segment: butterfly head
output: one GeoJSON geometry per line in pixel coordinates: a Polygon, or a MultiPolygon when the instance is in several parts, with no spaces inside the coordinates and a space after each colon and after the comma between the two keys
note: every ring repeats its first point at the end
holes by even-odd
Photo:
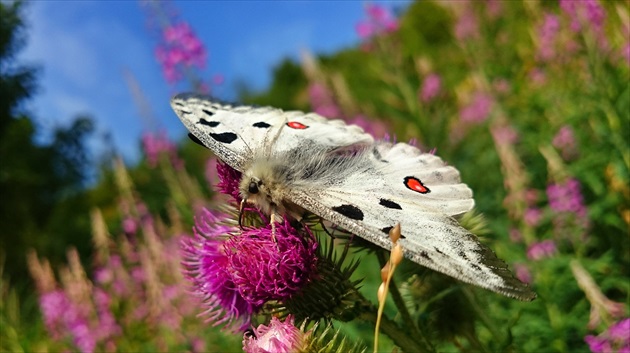
{"type": "Polygon", "coordinates": [[[256,205],[263,213],[268,214],[283,212],[284,189],[283,184],[279,179],[274,167],[268,160],[260,163],[253,163],[250,167],[246,169],[239,184],[239,188],[242,199],[249,203],[256,205]]]}

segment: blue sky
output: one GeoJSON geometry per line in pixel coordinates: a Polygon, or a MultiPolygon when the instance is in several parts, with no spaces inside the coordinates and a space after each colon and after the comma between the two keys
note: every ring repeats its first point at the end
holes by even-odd
{"type": "MultiPolygon", "coordinates": [[[[128,71],[135,77],[153,112],[158,127],[167,131],[174,140],[186,135],[184,129],[167,103],[176,90],[168,86],[154,57],[157,33],[149,28],[146,12],[137,1],[35,1],[27,4],[24,14],[27,27],[27,45],[20,57],[21,61],[38,65],[42,70],[38,80],[40,91],[27,105],[44,133],[39,138],[45,140],[52,127],[67,124],[79,114],[86,113],[92,116],[97,124],[97,136],[88,144],[96,154],[103,146],[98,136],[109,131],[119,152],[129,161],[137,160],[139,153],[139,136],[150,127],[141,117],[122,73],[128,71]]],[[[218,74],[225,76],[225,83],[213,93],[220,98],[232,100],[236,99],[234,85],[235,81],[245,81],[252,88],[263,89],[270,83],[272,68],[283,58],[288,56],[297,59],[301,50],[306,49],[316,53],[331,53],[343,48],[357,45],[359,39],[354,30],[355,24],[363,18],[365,1],[175,1],[170,5],[177,10],[180,17],[191,25],[209,52],[208,66],[204,74],[208,77],[218,74]]],[[[386,7],[404,6],[408,1],[394,3],[389,1],[386,7]]]]}

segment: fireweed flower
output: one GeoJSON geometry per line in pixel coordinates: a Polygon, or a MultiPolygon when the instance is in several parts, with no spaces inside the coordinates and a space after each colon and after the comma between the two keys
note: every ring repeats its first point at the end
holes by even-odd
{"type": "Polygon", "coordinates": [[[332,118],[337,118],[342,115],[341,110],[337,104],[332,94],[323,84],[315,82],[310,85],[308,89],[309,98],[313,111],[325,117],[332,118]]]}
{"type": "Polygon", "coordinates": [[[482,92],[478,92],[474,94],[474,95],[470,103],[464,107],[460,111],[460,116],[462,121],[475,123],[479,123],[485,121],[488,117],[491,111],[494,104],[494,99],[489,95],[482,92]]]}
{"type": "Polygon", "coordinates": [[[563,126],[554,137],[552,141],[553,146],[560,150],[562,156],[565,160],[569,160],[577,156],[577,145],[575,139],[574,133],[572,128],[568,126],[563,126]]]}
{"type": "Polygon", "coordinates": [[[188,24],[184,22],[178,22],[180,23],[170,24],[162,30],[162,36],[163,41],[157,48],[155,54],[158,61],[161,65],[163,70],[163,74],[169,83],[174,83],[181,79],[184,75],[184,71],[188,68],[195,67],[199,69],[204,69],[207,58],[207,53],[205,48],[188,24]]]}
{"type": "Polygon", "coordinates": [[[276,317],[272,317],[269,326],[261,325],[257,328],[253,330],[253,334],[245,334],[243,340],[243,350],[247,353],[282,353],[295,352],[300,350],[305,347],[306,340],[308,337],[309,333],[302,332],[299,328],[294,325],[294,319],[290,314],[283,323],[276,317]]]}
{"type": "Polygon", "coordinates": [[[526,224],[532,227],[536,227],[539,223],[542,218],[542,212],[540,209],[533,207],[529,207],[525,212],[524,216],[524,220],[526,224]]]}
{"type": "Polygon", "coordinates": [[[260,308],[244,300],[233,280],[228,267],[229,261],[223,246],[226,236],[231,233],[237,232],[239,228],[222,224],[227,215],[212,213],[204,208],[195,218],[194,237],[186,239],[182,242],[184,274],[191,283],[195,294],[202,299],[206,310],[204,314],[215,325],[224,324],[239,331],[248,327],[252,314],[260,308]]]}
{"type": "Polygon", "coordinates": [[[548,185],[547,190],[547,194],[551,210],[555,212],[553,223],[555,233],[561,236],[576,233],[570,230],[571,225],[577,226],[583,230],[587,230],[589,226],[589,221],[586,208],[582,194],[580,190],[580,184],[578,180],[571,178],[562,183],[556,183],[548,185]]]}
{"type": "Polygon", "coordinates": [[[460,15],[459,15],[455,24],[454,32],[455,36],[458,40],[463,41],[470,39],[478,38],[480,34],[479,33],[479,27],[478,20],[472,8],[469,4],[466,4],[464,9],[460,15]]]}
{"type": "Polygon", "coordinates": [[[527,257],[531,260],[537,261],[542,259],[551,257],[555,255],[557,251],[555,243],[553,240],[545,240],[541,242],[531,244],[527,251],[527,257]]]}
{"type": "Polygon", "coordinates": [[[142,142],[143,150],[147,158],[149,166],[153,168],[157,166],[161,154],[163,153],[168,155],[171,162],[176,168],[182,167],[183,162],[178,157],[176,153],[176,147],[174,143],[170,141],[164,132],[154,133],[148,132],[142,135],[142,142]]]}
{"type": "Polygon", "coordinates": [[[587,335],[584,339],[593,353],[600,353],[617,352],[630,353],[630,318],[627,318],[614,324],[601,334],[597,336],[587,335]]]}
{"type": "Polygon", "coordinates": [[[433,73],[426,76],[422,84],[419,96],[420,100],[425,103],[430,101],[437,97],[440,92],[441,88],[441,77],[437,74],[433,73]]]}
{"type": "Polygon", "coordinates": [[[530,271],[526,264],[517,263],[513,265],[515,273],[515,274],[517,278],[521,281],[525,283],[531,284],[532,282],[532,276],[530,271]]]}
{"type": "Polygon", "coordinates": [[[367,19],[360,22],[355,26],[356,32],[360,38],[365,39],[385,33],[395,32],[399,26],[398,20],[395,17],[389,10],[382,6],[374,4],[367,4],[365,10],[367,15],[367,19]]]}
{"type": "Polygon", "coordinates": [[[557,35],[560,28],[560,23],[557,16],[546,12],[543,22],[538,31],[538,59],[544,62],[552,60],[556,54],[555,49],[557,35]]]}

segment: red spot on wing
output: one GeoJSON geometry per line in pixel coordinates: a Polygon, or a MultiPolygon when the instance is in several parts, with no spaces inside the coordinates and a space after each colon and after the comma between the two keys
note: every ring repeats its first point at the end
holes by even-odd
{"type": "Polygon", "coordinates": [[[410,190],[424,194],[429,193],[430,191],[418,178],[410,176],[404,178],[404,185],[410,190]]]}
{"type": "Polygon", "coordinates": [[[294,121],[291,121],[286,123],[287,126],[294,129],[304,129],[308,128],[308,126],[298,122],[294,121]]]}

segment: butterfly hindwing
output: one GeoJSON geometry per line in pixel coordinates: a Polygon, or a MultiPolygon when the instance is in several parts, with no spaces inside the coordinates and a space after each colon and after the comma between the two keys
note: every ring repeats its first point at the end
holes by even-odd
{"type": "Polygon", "coordinates": [[[349,171],[340,184],[323,188],[295,189],[291,197],[292,201],[316,214],[337,224],[348,231],[389,250],[391,243],[387,232],[400,222],[403,236],[401,241],[406,257],[417,263],[472,284],[521,299],[532,299],[534,295],[524,284],[514,278],[503,261],[499,260],[494,253],[450,216],[466,213],[473,207],[472,192],[466,185],[461,183],[456,169],[445,165],[440,158],[431,154],[423,154],[415,147],[405,144],[382,143],[375,145],[379,153],[366,152],[366,159],[372,163],[371,167],[349,171]],[[408,181],[417,179],[417,185],[408,181]]]}

